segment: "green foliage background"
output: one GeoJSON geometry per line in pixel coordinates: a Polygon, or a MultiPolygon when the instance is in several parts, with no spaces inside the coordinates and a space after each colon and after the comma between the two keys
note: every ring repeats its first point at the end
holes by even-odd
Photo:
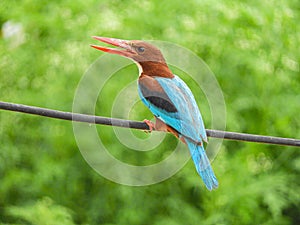
{"type": "MultiPolygon", "coordinates": [[[[90,48],[89,44],[94,42],[89,36],[96,35],[128,39],[163,40],[179,44],[192,50],[206,62],[217,77],[225,97],[227,108],[227,130],[287,137],[300,138],[300,76],[299,71],[300,47],[300,6],[298,0],[276,1],[207,1],[122,1],[68,0],[64,1],[2,0],[0,4],[0,26],[9,21],[21,24],[25,34],[24,43],[16,45],[17,37],[5,38],[3,32],[0,37],[0,100],[71,111],[74,93],[82,75],[88,67],[101,53],[90,48]]],[[[196,174],[191,161],[179,172],[167,181],[147,187],[129,187],[110,182],[96,173],[84,160],[77,147],[70,122],[42,118],[10,112],[0,111],[0,223],[5,224],[187,224],[300,224],[300,156],[298,148],[224,141],[220,153],[212,164],[221,186],[214,192],[207,191],[196,174]]],[[[110,127],[97,127],[105,132],[104,140],[107,147],[119,158],[134,162],[138,159],[136,155],[124,154],[126,148],[117,142],[110,127]]],[[[110,104],[119,89],[128,82],[137,78],[137,68],[133,68],[127,78],[116,80],[114,88],[109,89],[106,101],[99,103],[99,115],[109,115],[110,104]]],[[[151,114],[141,106],[135,119],[149,118],[151,114]]],[[[177,143],[173,137],[166,137],[164,149],[177,143]]],[[[203,105],[203,118],[209,118],[209,112],[203,105]]],[[[205,124],[209,129],[209,120],[205,124]]],[[[158,162],[161,156],[156,155],[158,162]]]]}

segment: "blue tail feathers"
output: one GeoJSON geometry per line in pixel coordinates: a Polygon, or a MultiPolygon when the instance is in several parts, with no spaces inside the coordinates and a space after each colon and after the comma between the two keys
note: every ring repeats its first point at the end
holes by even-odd
{"type": "Polygon", "coordinates": [[[200,176],[205,184],[208,190],[210,190],[214,189],[218,187],[218,182],[213,171],[203,146],[202,145],[198,145],[190,140],[185,139],[191,154],[193,160],[197,171],[200,176]]]}

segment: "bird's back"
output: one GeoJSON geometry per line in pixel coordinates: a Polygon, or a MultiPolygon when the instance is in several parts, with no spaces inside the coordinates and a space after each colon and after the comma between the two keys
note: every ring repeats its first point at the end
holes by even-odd
{"type": "Polygon", "coordinates": [[[194,97],[191,91],[185,83],[177,75],[172,78],[156,77],[150,78],[156,80],[152,83],[158,83],[163,91],[164,97],[161,92],[157,92],[153,91],[151,94],[151,87],[148,87],[148,91],[147,95],[154,95],[152,97],[163,98],[165,102],[160,105],[162,106],[156,105],[149,101],[149,97],[144,96],[145,84],[139,80],[139,93],[141,98],[147,107],[151,110],[154,115],[173,128],[177,131],[184,136],[193,140],[198,143],[204,140],[206,142],[207,138],[202,118],[198,107],[194,97]],[[169,105],[174,106],[176,110],[171,111],[165,107],[169,105]]]}

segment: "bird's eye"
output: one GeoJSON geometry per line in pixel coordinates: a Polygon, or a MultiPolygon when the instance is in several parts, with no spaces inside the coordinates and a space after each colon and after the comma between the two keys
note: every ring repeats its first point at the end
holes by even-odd
{"type": "Polygon", "coordinates": [[[138,52],[142,53],[146,50],[145,49],[144,47],[137,47],[138,52]]]}

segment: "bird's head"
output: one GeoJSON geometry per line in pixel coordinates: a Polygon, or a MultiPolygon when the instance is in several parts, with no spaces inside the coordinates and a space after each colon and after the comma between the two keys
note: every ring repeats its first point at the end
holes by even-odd
{"type": "Polygon", "coordinates": [[[131,59],[138,64],[144,73],[151,76],[173,76],[167,65],[163,56],[160,50],[156,47],[144,41],[134,40],[130,41],[128,40],[124,40],[113,38],[101,37],[93,36],[93,38],[99,41],[118,47],[119,48],[111,48],[102,46],[94,45],[90,46],[94,48],[111,54],[115,54],[123,56],[131,59]]]}
{"type": "Polygon", "coordinates": [[[91,45],[93,48],[106,52],[113,54],[117,54],[131,59],[135,61],[136,62],[151,61],[156,62],[165,62],[165,60],[162,54],[158,48],[148,43],[143,41],[133,40],[132,41],[124,40],[113,38],[101,37],[93,36],[93,38],[100,41],[114,46],[119,47],[120,48],[111,48],[100,46],[95,45],[91,45]]]}

